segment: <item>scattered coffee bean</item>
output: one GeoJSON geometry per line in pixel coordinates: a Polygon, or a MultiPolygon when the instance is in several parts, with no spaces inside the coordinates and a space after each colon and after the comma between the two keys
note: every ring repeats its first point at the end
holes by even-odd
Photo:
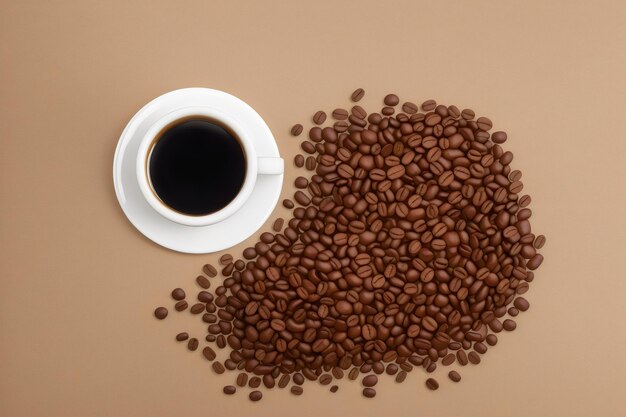
{"type": "Polygon", "coordinates": [[[371,388],[364,388],[362,392],[363,396],[367,398],[373,398],[376,396],[376,392],[375,389],[371,388]]]}
{"type": "Polygon", "coordinates": [[[372,387],[376,385],[378,381],[378,379],[376,375],[369,375],[365,377],[364,377],[362,381],[363,386],[368,387],[372,387]]]}
{"type": "Polygon", "coordinates": [[[292,378],[294,383],[298,385],[302,385],[304,382],[304,378],[302,374],[298,372],[299,373],[295,373],[292,378]]]}
{"type": "Polygon", "coordinates": [[[215,373],[219,374],[223,374],[225,372],[225,368],[223,364],[221,362],[217,361],[216,361],[212,363],[212,367],[215,373]]]}
{"type": "Polygon", "coordinates": [[[182,300],[184,299],[186,295],[184,290],[180,288],[177,288],[172,291],[171,295],[174,300],[182,300]]]}
{"type": "Polygon", "coordinates": [[[317,111],[314,115],[313,118],[313,122],[318,125],[319,125],[323,124],[327,117],[325,112],[321,111],[317,111]]]}
{"type": "Polygon", "coordinates": [[[467,355],[470,363],[475,364],[479,364],[481,360],[479,354],[473,351],[467,355]]]}
{"type": "Polygon", "coordinates": [[[336,393],[338,391],[339,387],[337,385],[333,385],[332,387],[331,385],[330,392],[332,393],[336,393]]]}
{"type": "Polygon", "coordinates": [[[261,384],[261,378],[260,378],[256,376],[251,378],[250,378],[248,383],[249,387],[254,388],[258,388],[261,384]]]}
{"type": "Polygon", "coordinates": [[[272,228],[275,232],[279,232],[282,230],[284,223],[284,219],[280,218],[277,218],[274,222],[272,228]]]}
{"type": "Polygon", "coordinates": [[[333,118],[337,120],[344,120],[348,119],[349,114],[347,110],[338,108],[339,109],[335,109],[332,113],[333,118]]]}
{"type": "Polygon", "coordinates": [[[278,384],[279,388],[284,388],[289,384],[290,380],[290,375],[288,374],[283,374],[279,380],[278,384]]]}
{"type": "Polygon", "coordinates": [[[516,322],[510,319],[507,319],[503,321],[502,325],[505,331],[512,331],[516,329],[516,322]]]}
{"type": "Polygon", "coordinates": [[[306,158],[305,164],[305,168],[310,171],[314,170],[316,166],[316,161],[314,157],[310,156],[306,158]]]}
{"type": "Polygon", "coordinates": [[[186,332],[181,332],[176,335],[176,340],[179,341],[185,341],[189,338],[189,334],[186,332]]]}
{"type": "Polygon", "coordinates": [[[203,303],[196,303],[191,307],[190,312],[193,314],[199,314],[205,311],[205,304],[203,303]]]}
{"type": "Polygon", "coordinates": [[[198,277],[197,275],[196,281],[199,286],[205,289],[211,288],[210,287],[210,282],[205,276],[201,275],[199,275],[198,277]]]}
{"type": "Polygon", "coordinates": [[[353,102],[357,102],[361,100],[364,96],[365,92],[362,88],[357,88],[351,95],[351,99],[353,102]]]}
{"type": "Polygon", "coordinates": [[[299,168],[303,167],[305,162],[304,156],[300,154],[297,154],[294,158],[294,165],[299,168]]]}
{"type": "Polygon", "coordinates": [[[498,132],[494,132],[491,136],[492,141],[497,144],[502,144],[507,141],[507,136],[506,132],[500,131],[496,131],[498,132]]]}
{"type": "Polygon", "coordinates": [[[405,102],[402,107],[402,111],[408,114],[414,114],[418,112],[418,106],[415,104],[411,102],[405,102]]]}
{"type": "Polygon", "coordinates": [[[395,106],[399,103],[399,99],[397,95],[393,94],[388,94],[384,99],[384,104],[388,106],[395,106]]]}
{"type": "Polygon", "coordinates": [[[187,346],[190,351],[196,351],[199,345],[199,342],[197,338],[191,338],[190,340],[189,338],[188,344],[187,346]]]}
{"type": "Polygon", "coordinates": [[[491,346],[495,346],[497,343],[498,339],[496,335],[494,334],[489,334],[488,336],[487,334],[486,340],[487,344],[491,346]]]}
{"type": "Polygon", "coordinates": [[[226,385],[228,386],[224,386],[223,389],[224,394],[229,395],[235,394],[236,390],[236,387],[231,385],[226,385]]]}
{"type": "Polygon", "coordinates": [[[207,346],[205,347],[204,347],[202,352],[204,356],[207,360],[211,361],[215,360],[217,355],[216,354],[214,350],[211,347],[207,346]]]}
{"type": "Polygon", "coordinates": [[[294,202],[288,199],[284,199],[282,203],[285,208],[290,209],[294,208],[295,207],[294,202]]]}
{"type": "Polygon", "coordinates": [[[348,375],[348,378],[351,380],[356,380],[359,374],[359,370],[358,368],[354,368],[352,369],[351,369],[348,375]]]}
{"type": "Polygon", "coordinates": [[[290,132],[292,136],[298,136],[302,133],[303,129],[303,126],[300,124],[296,124],[291,128],[290,132]]]}
{"type": "Polygon", "coordinates": [[[428,378],[426,381],[426,385],[428,389],[432,390],[436,390],[439,388],[439,384],[436,380],[432,378],[428,378]]]}
{"type": "Polygon", "coordinates": [[[210,264],[206,264],[203,268],[203,272],[210,277],[214,277],[217,276],[217,270],[214,266],[210,264]]]}
{"type": "Polygon", "coordinates": [[[538,235],[534,241],[533,245],[535,248],[536,249],[540,249],[545,245],[546,239],[544,235],[538,235]]]}
{"type": "Polygon", "coordinates": [[[330,384],[331,381],[332,383],[333,377],[329,374],[322,374],[319,379],[319,383],[322,385],[326,385],[330,384]]]}
{"type": "Polygon", "coordinates": [[[302,394],[303,393],[303,389],[301,386],[295,385],[290,388],[290,392],[294,395],[298,396],[302,394]]]}
{"type": "Polygon", "coordinates": [[[174,307],[176,311],[180,312],[185,310],[188,308],[188,304],[187,301],[183,300],[181,300],[176,303],[174,307]]]}
{"type": "Polygon", "coordinates": [[[461,379],[461,375],[456,371],[450,371],[448,374],[449,379],[453,381],[454,382],[459,382],[461,379]]]}
{"type": "Polygon", "coordinates": [[[403,370],[396,375],[395,381],[399,383],[403,383],[407,376],[407,372],[403,370]]]}
{"type": "Polygon", "coordinates": [[[428,112],[434,110],[437,105],[436,101],[431,99],[423,102],[421,106],[422,110],[428,112]]]}
{"type": "Polygon", "coordinates": [[[248,375],[249,374],[241,372],[243,373],[239,373],[236,380],[236,384],[241,387],[247,386],[246,385],[248,381],[248,375]]]}
{"type": "Polygon", "coordinates": [[[232,255],[227,253],[228,254],[223,254],[219,259],[219,264],[223,266],[229,265],[229,264],[233,262],[233,257],[232,255]]]}
{"type": "Polygon", "coordinates": [[[154,315],[157,319],[162,320],[166,318],[168,314],[168,312],[167,308],[163,307],[159,307],[155,309],[154,314],[154,315]]]}
{"type": "Polygon", "coordinates": [[[250,392],[249,397],[250,400],[255,402],[261,400],[263,396],[263,394],[259,391],[255,390],[255,391],[250,392]]]}

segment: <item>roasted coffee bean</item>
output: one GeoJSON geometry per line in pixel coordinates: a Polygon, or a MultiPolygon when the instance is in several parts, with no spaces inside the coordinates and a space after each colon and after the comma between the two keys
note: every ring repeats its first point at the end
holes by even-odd
{"type": "Polygon", "coordinates": [[[375,389],[371,388],[364,388],[362,392],[363,396],[367,398],[373,398],[376,396],[376,392],[375,389]]]}
{"type": "Polygon", "coordinates": [[[202,352],[206,359],[210,360],[208,361],[212,361],[216,358],[216,354],[215,352],[211,347],[207,346],[205,347],[204,347],[202,352]]]}
{"type": "Polygon", "coordinates": [[[450,371],[448,374],[449,379],[453,381],[454,382],[459,382],[461,379],[461,375],[456,371],[450,371]]]}
{"type": "Polygon", "coordinates": [[[306,158],[305,164],[305,168],[310,171],[314,170],[316,166],[316,161],[314,157],[310,156],[306,158]]]}
{"type": "Polygon", "coordinates": [[[399,99],[397,95],[393,94],[388,94],[384,99],[384,104],[388,106],[394,106],[398,104],[399,103],[399,99]]]}
{"type": "Polygon", "coordinates": [[[302,374],[300,373],[295,373],[292,378],[294,383],[298,385],[302,385],[304,382],[304,378],[302,374]]]}
{"type": "Polygon", "coordinates": [[[319,383],[322,385],[328,385],[333,379],[333,377],[329,374],[322,374],[319,379],[319,383]]]}
{"type": "Polygon", "coordinates": [[[297,154],[294,158],[294,165],[299,168],[303,167],[305,162],[305,159],[303,155],[299,154],[297,154]]]}
{"type": "Polygon", "coordinates": [[[399,383],[401,383],[405,380],[407,376],[407,372],[403,370],[396,375],[395,381],[399,383]]]}
{"type": "Polygon", "coordinates": [[[432,390],[436,390],[439,388],[439,384],[436,380],[432,378],[428,378],[426,381],[426,385],[428,389],[432,390]]]}
{"type": "Polygon", "coordinates": [[[437,105],[435,100],[430,99],[423,102],[421,106],[422,110],[428,112],[434,110],[437,105]]]}
{"type": "Polygon", "coordinates": [[[479,364],[481,360],[479,354],[473,351],[467,355],[468,357],[469,362],[473,364],[479,364]]]}
{"type": "Polygon", "coordinates": [[[290,388],[290,392],[294,395],[299,396],[303,393],[303,389],[301,386],[295,385],[290,388]]]}
{"type": "Polygon", "coordinates": [[[188,304],[187,301],[183,300],[179,301],[175,304],[175,310],[180,312],[185,310],[188,308],[188,304]]]}
{"type": "Polygon", "coordinates": [[[223,374],[225,371],[225,369],[222,363],[218,361],[216,361],[212,363],[212,365],[213,371],[218,374],[223,374]]]}
{"type": "Polygon", "coordinates": [[[239,373],[236,380],[236,384],[241,387],[247,386],[246,385],[248,381],[248,375],[249,374],[241,372],[243,373],[239,373]]]}
{"type": "Polygon", "coordinates": [[[357,88],[351,95],[351,99],[353,102],[357,102],[361,100],[364,96],[365,92],[362,88],[357,88]]]}
{"type": "Polygon", "coordinates": [[[233,262],[233,256],[230,254],[223,254],[219,259],[219,261],[220,265],[225,266],[233,262]]]}
{"type": "Polygon", "coordinates": [[[352,368],[348,374],[348,378],[351,380],[356,380],[359,374],[359,369],[357,368],[352,368]]]}
{"type": "Polygon", "coordinates": [[[197,303],[191,306],[190,312],[193,314],[199,314],[205,311],[205,304],[203,303],[197,303]]]}
{"type": "Polygon", "coordinates": [[[491,140],[492,139],[494,143],[501,144],[502,144],[507,141],[507,136],[506,132],[500,131],[496,131],[498,132],[494,132],[491,136],[491,140]]]}
{"type": "Polygon", "coordinates": [[[486,336],[486,340],[487,344],[491,346],[495,346],[496,345],[498,340],[496,335],[494,334],[490,334],[486,336]]]}
{"type": "Polygon", "coordinates": [[[505,331],[512,331],[516,329],[516,322],[510,319],[507,319],[503,321],[502,325],[505,331]]]}
{"type": "Polygon", "coordinates": [[[318,125],[319,125],[323,124],[327,117],[325,112],[321,111],[317,111],[314,115],[313,118],[313,122],[318,125]]]}
{"type": "Polygon", "coordinates": [[[189,338],[189,334],[186,332],[181,332],[176,335],[176,340],[179,341],[185,341],[189,338]]]}
{"type": "Polygon", "coordinates": [[[236,390],[236,387],[231,385],[228,385],[223,387],[223,393],[227,395],[230,395],[235,394],[236,390]]]}
{"type": "Polygon", "coordinates": [[[260,377],[254,376],[249,379],[248,384],[250,388],[258,388],[261,384],[262,381],[260,377]]]}
{"type": "Polygon", "coordinates": [[[349,114],[347,110],[338,108],[339,109],[335,109],[332,113],[333,118],[337,120],[344,120],[348,118],[349,114]]]}
{"type": "Polygon", "coordinates": [[[197,275],[196,281],[199,286],[205,289],[211,288],[210,287],[210,282],[205,276],[201,275],[199,275],[198,277],[197,275]]]}
{"type": "Polygon", "coordinates": [[[363,386],[368,387],[372,387],[376,385],[378,381],[378,377],[375,375],[369,375],[365,377],[364,377],[362,381],[363,386]]]}
{"type": "Polygon", "coordinates": [[[188,344],[187,346],[190,351],[194,351],[198,349],[199,343],[198,339],[194,338],[190,338],[192,339],[189,339],[188,344]]]}
{"type": "Polygon", "coordinates": [[[535,238],[533,245],[535,248],[536,249],[540,249],[545,245],[546,239],[544,235],[540,235],[535,238]]]}
{"type": "Polygon", "coordinates": [[[184,290],[180,288],[177,288],[172,291],[171,295],[174,300],[182,300],[184,299],[186,295],[184,290]]]}
{"type": "Polygon", "coordinates": [[[203,272],[208,276],[210,277],[214,277],[217,276],[217,270],[214,266],[210,264],[206,264],[203,268],[203,272]]]}
{"type": "Polygon", "coordinates": [[[331,385],[330,392],[332,393],[336,393],[338,391],[339,387],[337,385],[333,385],[332,387],[331,385]]]}
{"type": "Polygon", "coordinates": [[[164,307],[159,307],[155,309],[154,314],[157,319],[162,320],[166,318],[168,314],[168,310],[164,307]]]}
{"type": "Polygon", "coordinates": [[[284,199],[282,203],[285,208],[290,209],[294,208],[295,206],[296,205],[292,201],[288,199],[284,199]]]}
{"type": "Polygon", "coordinates": [[[263,396],[263,394],[259,391],[255,390],[255,391],[250,392],[249,397],[250,400],[255,402],[261,400],[263,396]]]}
{"type": "Polygon", "coordinates": [[[416,104],[409,102],[407,102],[403,104],[402,109],[405,113],[410,114],[418,113],[417,112],[418,110],[418,106],[416,104]]]}
{"type": "Polygon", "coordinates": [[[303,126],[300,124],[296,124],[291,128],[290,132],[292,136],[298,136],[302,133],[303,129],[303,126]]]}
{"type": "Polygon", "coordinates": [[[284,219],[280,218],[277,218],[274,222],[272,228],[275,232],[279,232],[282,230],[284,223],[284,219]]]}

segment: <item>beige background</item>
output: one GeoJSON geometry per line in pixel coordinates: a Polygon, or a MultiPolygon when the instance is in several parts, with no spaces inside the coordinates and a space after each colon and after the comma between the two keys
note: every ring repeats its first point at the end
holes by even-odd
{"type": "MultiPolygon", "coordinates": [[[[313,2],[17,1],[0,0],[0,416],[494,416],[626,416],[625,306],[626,204],[626,141],[622,129],[626,107],[626,3],[622,1],[313,2]],[[254,405],[244,395],[225,397],[220,391],[235,375],[215,376],[199,352],[191,353],[172,339],[182,329],[202,336],[203,325],[185,313],[158,323],[151,314],[156,304],[170,304],[169,291],[176,286],[194,290],[193,279],[205,262],[217,260],[218,254],[203,256],[178,254],[159,247],[142,237],[125,218],[115,199],[111,176],[112,154],[125,123],[145,102],[167,91],[188,86],[207,86],[234,93],[256,108],[274,131],[282,154],[290,165],[298,143],[286,133],[295,121],[307,122],[314,111],[349,105],[348,96],[356,86],[367,89],[366,109],[379,108],[383,94],[392,91],[417,102],[429,98],[473,109],[510,134],[506,147],[515,153],[514,167],[523,169],[525,190],[533,196],[533,231],[547,235],[546,260],[528,294],[532,309],[518,318],[518,331],[503,336],[479,366],[462,369],[463,382],[454,386],[440,371],[441,390],[427,393],[424,372],[414,372],[402,386],[383,378],[375,401],[362,399],[357,383],[341,382],[340,394],[330,395],[310,383],[301,399],[275,389],[254,405]]],[[[283,195],[289,195],[294,172],[291,168],[283,195]]],[[[277,207],[272,219],[286,212],[277,207]]]]}

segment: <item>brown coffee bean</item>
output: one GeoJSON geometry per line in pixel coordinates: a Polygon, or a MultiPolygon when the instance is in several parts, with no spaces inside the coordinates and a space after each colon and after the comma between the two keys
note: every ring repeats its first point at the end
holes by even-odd
{"type": "Polygon", "coordinates": [[[206,264],[203,268],[203,272],[208,276],[210,277],[214,277],[217,276],[217,270],[214,266],[210,264],[206,264]]]}
{"type": "Polygon", "coordinates": [[[351,112],[356,118],[361,120],[366,118],[367,117],[367,113],[361,106],[357,105],[356,105],[352,107],[351,112]]]}
{"type": "Polygon", "coordinates": [[[535,238],[533,245],[536,249],[540,249],[545,245],[546,239],[544,235],[540,235],[535,238]]]}
{"type": "Polygon", "coordinates": [[[405,380],[407,376],[407,372],[403,370],[396,375],[395,381],[398,383],[402,383],[405,380]]]}
{"type": "Polygon", "coordinates": [[[399,103],[399,99],[397,95],[393,94],[387,94],[389,95],[385,96],[384,101],[385,105],[390,106],[394,106],[398,104],[399,103]]]}
{"type": "Polygon", "coordinates": [[[428,378],[426,381],[426,385],[428,389],[432,390],[436,390],[439,388],[439,384],[436,380],[432,378],[428,378]]]}
{"type": "Polygon", "coordinates": [[[528,269],[533,270],[537,269],[541,264],[543,261],[543,257],[541,254],[537,254],[531,258],[527,263],[526,265],[528,269]]]}
{"type": "Polygon", "coordinates": [[[507,140],[507,136],[506,132],[500,131],[496,131],[498,132],[494,132],[491,136],[492,141],[495,143],[499,144],[503,144],[507,140]]]}
{"type": "Polygon", "coordinates": [[[307,170],[311,171],[315,169],[316,165],[316,161],[314,157],[309,156],[309,157],[306,158],[305,167],[307,170]]]}
{"type": "Polygon", "coordinates": [[[294,383],[298,385],[302,385],[304,382],[304,378],[302,374],[300,373],[295,373],[292,378],[294,383]]]}
{"type": "Polygon", "coordinates": [[[241,387],[247,386],[246,385],[248,381],[248,374],[241,372],[243,373],[239,373],[236,380],[236,384],[241,387]]]}
{"type": "Polygon", "coordinates": [[[290,375],[288,374],[283,374],[279,380],[278,385],[279,388],[284,388],[289,384],[290,380],[290,375]]]}
{"type": "Polygon", "coordinates": [[[263,394],[259,391],[255,390],[255,391],[250,392],[249,397],[250,400],[255,402],[261,400],[263,396],[263,394]]]}
{"type": "Polygon", "coordinates": [[[338,391],[339,387],[337,385],[333,385],[332,387],[331,385],[330,392],[332,393],[336,393],[338,391]]]}
{"type": "Polygon", "coordinates": [[[176,335],[176,340],[179,341],[185,341],[189,338],[189,334],[186,332],[181,332],[176,335]]]}
{"type": "Polygon", "coordinates": [[[294,208],[295,206],[295,205],[292,201],[288,199],[284,199],[282,203],[285,208],[290,209],[294,208]]]}
{"type": "Polygon", "coordinates": [[[194,351],[198,349],[199,343],[198,339],[194,338],[190,338],[192,339],[189,339],[188,344],[187,346],[190,351],[194,351]]]}
{"type": "Polygon", "coordinates": [[[185,310],[188,308],[188,304],[187,301],[183,300],[181,300],[176,303],[174,307],[176,311],[180,312],[185,310]]]}
{"type": "Polygon", "coordinates": [[[485,117],[479,117],[476,122],[479,128],[485,131],[487,131],[491,129],[492,128],[492,124],[491,120],[485,117]]]}
{"type": "Polygon", "coordinates": [[[339,109],[335,109],[332,113],[333,118],[337,120],[344,120],[348,118],[349,114],[347,110],[338,108],[339,109]]]}
{"type": "Polygon", "coordinates": [[[325,112],[321,111],[317,111],[314,115],[313,118],[313,122],[318,125],[319,125],[323,124],[327,117],[325,112]]]}
{"type": "Polygon", "coordinates": [[[430,111],[434,110],[437,105],[435,100],[430,99],[423,102],[421,106],[422,110],[427,112],[430,111]]]}
{"type": "Polygon", "coordinates": [[[223,374],[225,371],[225,369],[222,363],[218,361],[216,361],[212,363],[212,367],[215,373],[219,374],[223,374]]]}
{"type": "Polygon", "coordinates": [[[418,106],[416,104],[409,102],[407,102],[403,104],[402,109],[405,113],[409,114],[413,114],[417,113],[418,110],[418,106]]]}
{"type": "Polygon", "coordinates": [[[522,297],[519,297],[515,299],[513,303],[515,307],[521,311],[527,311],[529,308],[529,303],[526,299],[522,297]]]}
{"type": "Polygon", "coordinates": [[[290,392],[294,395],[298,396],[302,395],[303,391],[303,388],[300,386],[295,385],[290,388],[290,392]]]}
{"type": "Polygon", "coordinates": [[[210,360],[208,361],[212,361],[216,358],[216,354],[215,352],[211,347],[207,346],[205,347],[204,347],[202,352],[206,359],[210,360]]]}
{"type": "Polygon", "coordinates": [[[477,352],[472,351],[467,355],[468,357],[469,362],[473,364],[479,364],[481,361],[480,357],[477,352]]]}
{"type": "Polygon", "coordinates": [[[184,290],[180,288],[175,288],[171,293],[172,298],[175,300],[180,300],[184,299],[186,295],[184,290]]]}
{"type": "Polygon", "coordinates": [[[258,388],[261,384],[261,378],[254,376],[249,379],[248,384],[250,388],[258,388]]]}
{"type": "Polygon", "coordinates": [[[368,387],[372,387],[376,385],[378,381],[378,377],[375,375],[367,375],[367,376],[363,378],[362,382],[363,386],[368,387]]]}
{"type": "Polygon", "coordinates": [[[462,109],[461,115],[464,120],[473,120],[475,116],[475,112],[473,110],[469,109],[464,109],[463,111],[462,109]]]}
{"type": "Polygon", "coordinates": [[[302,133],[303,129],[303,126],[300,124],[296,124],[291,128],[290,132],[292,136],[298,136],[302,133]]]}
{"type": "Polygon", "coordinates": [[[376,396],[376,392],[375,389],[371,388],[364,388],[362,392],[363,396],[367,398],[373,398],[376,396]]]}
{"type": "Polygon", "coordinates": [[[191,307],[190,312],[193,314],[199,314],[205,311],[205,304],[203,303],[196,303],[191,307]]]}
{"type": "Polygon", "coordinates": [[[280,218],[277,218],[274,222],[272,228],[275,232],[279,232],[282,230],[284,223],[284,219],[280,218]]]}
{"type": "Polygon", "coordinates": [[[168,310],[164,307],[159,307],[154,310],[154,314],[157,319],[162,320],[166,318],[168,314],[168,310]]]}
{"type": "Polygon", "coordinates": [[[352,368],[348,374],[348,378],[351,380],[356,380],[359,374],[359,369],[357,368],[352,368]]]}
{"type": "Polygon", "coordinates": [[[205,289],[211,288],[210,287],[210,282],[205,276],[201,275],[199,275],[198,277],[197,275],[196,281],[199,286],[205,289]]]}
{"type": "Polygon", "coordinates": [[[223,393],[227,395],[231,395],[235,394],[236,391],[236,387],[231,385],[228,385],[223,387],[223,393]]]}
{"type": "Polygon", "coordinates": [[[456,371],[450,371],[448,374],[449,379],[453,381],[454,382],[459,382],[461,379],[461,375],[456,371]]]}
{"type": "Polygon", "coordinates": [[[300,154],[297,154],[294,158],[294,165],[299,168],[303,167],[305,162],[304,156],[300,154]]]}
{"type": "Polygon", "coordinates": [[[319,379],[319,383],[322,385],[326,385],[330,384],[331,381],[332,383],[333,377],[329,374],[322,374],[319,379]]]}
{"type": "Polygon", "coordinates": [[[361,100],[364,96],[365,92],[362,88],[357,88],[351,95],[351,99],[353,102],[357,102],[361,100]]]}

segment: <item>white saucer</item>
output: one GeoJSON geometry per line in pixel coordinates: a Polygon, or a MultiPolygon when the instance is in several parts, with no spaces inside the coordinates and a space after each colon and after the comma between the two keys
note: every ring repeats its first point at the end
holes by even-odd
{"type": "Polygon", "coordinates": [[[181,108],[192,106],[208,106],[235,115],[237,123],[256,133],[254,137],[254,145],[258,155],[280,157],[278,148],[270,130],[262,118],[249,105],[235,97],[220,91],[203,88],[187,88],[166,93],[147,104],[132,118],[122,133],[117,146],[113,163],[113,178],[115,190],[120,205],[130,222],[143,234],[156,243],[173,250],[186,253],[207,253],[216,252],[234,246],[247,238],[259,229],[270,216],[280,196],[283,179],[283,175],[259,175],[251,195],[241,208],[230,217],[216,224],[200,227],[186,226],[170,221],[156,212],[146,201],[138,185],[135,166],[139,143],[151,125],[166,114],[181,108]]]}

